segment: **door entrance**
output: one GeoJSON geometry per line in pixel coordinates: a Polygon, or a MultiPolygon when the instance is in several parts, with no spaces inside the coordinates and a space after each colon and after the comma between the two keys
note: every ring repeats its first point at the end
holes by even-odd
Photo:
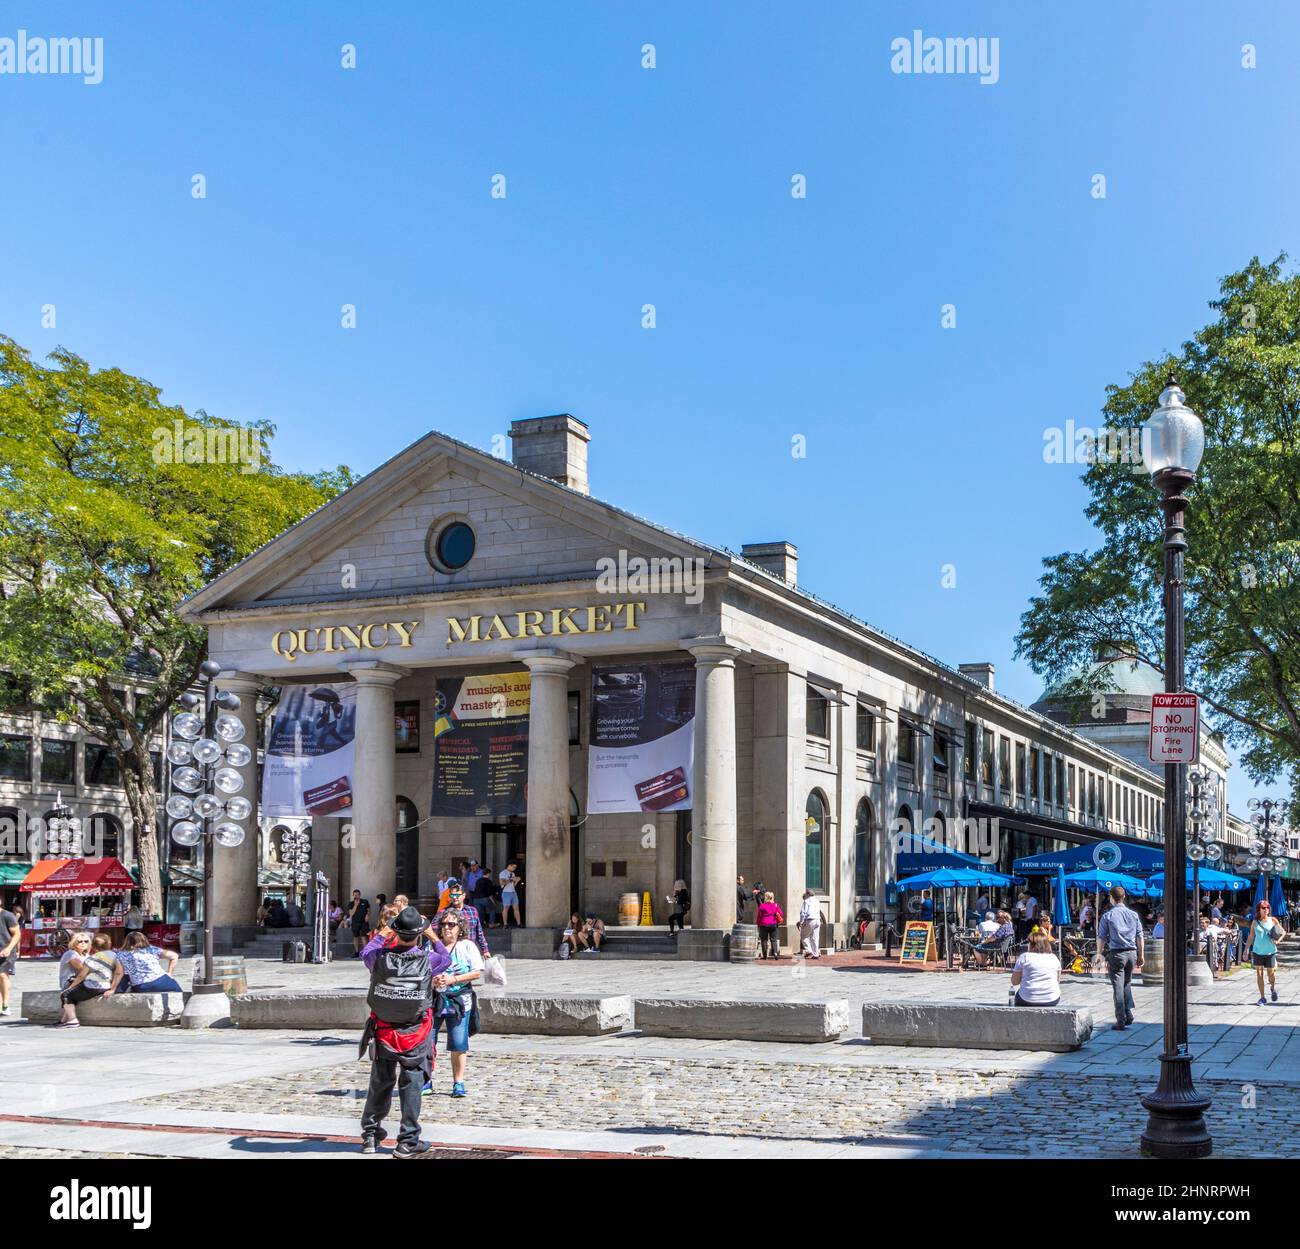
{"type": "Polygon", "coordinates": [[[524,882],[519,891],[519,907],[523,924],[527,926],[527,879],[526,852],[527,848],[526,823],[522,817],[513,817],[500,823],[485,823],[481,825],[481,846],[480,863],[484,870],[491,870],[497,878],[511,860],[516,863],[516,873],[524,882]]]}

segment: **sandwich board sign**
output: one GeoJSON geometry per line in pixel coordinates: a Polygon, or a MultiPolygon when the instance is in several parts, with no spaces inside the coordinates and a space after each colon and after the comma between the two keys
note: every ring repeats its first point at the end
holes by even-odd
{"type": "Polygon", "coordinates": [[[1199,699],[1195,693],[1157,693],[1152,695],[1149,757],[1152,762],[1193,764],[1199,761],[1199,699]]]}
{"type": "Polygon", "coordinates": [[[899,957],[900,964],[915,963],[923,963],[937,959],[933,923],[928,921],[906,921],[899,957]]]}

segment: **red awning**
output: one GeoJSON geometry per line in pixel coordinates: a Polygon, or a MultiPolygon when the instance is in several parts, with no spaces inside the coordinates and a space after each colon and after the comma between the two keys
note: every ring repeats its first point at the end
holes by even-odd
{"type": "Polygon", "coordinates": [[[136,883],[118,859],[110,857],[97,860],[74,859],[61,862],[53,872],[41,872],[51,860],[37,864],[21,886],[20,890],[47,896],[86,896],[116,894],[128,894],[136,888],[136,883]]]}

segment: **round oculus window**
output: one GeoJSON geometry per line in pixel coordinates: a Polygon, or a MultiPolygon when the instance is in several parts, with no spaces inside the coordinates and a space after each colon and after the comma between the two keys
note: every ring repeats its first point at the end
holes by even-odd
{"type": "Polygon", "coordinates": [[[464,521],[453,521],[445,526],[437,533],[433,545],[433,553],[436,564],[447,571],[454,572],[466,566],[473,557],[476,547],[476,539],[473,529],[464,521]]]}

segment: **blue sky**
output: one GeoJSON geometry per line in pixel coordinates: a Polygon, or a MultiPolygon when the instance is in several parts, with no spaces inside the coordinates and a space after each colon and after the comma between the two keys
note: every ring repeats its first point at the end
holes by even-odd
{"type": "MultiPolygon", "coordinates": [[[[1091,542],[1077,466],[1043,464],[1045,428],[1096,422],[1105,387],[1204,324],[1219,275],[1296,246],[1297,146],[1285,137],[1300,114],[1300,10],[1281,4],[1154,2],[1140,5],[660,3],[648,4],[0,4],[0,35],[102,36],[104,81],[0,74],[0,328],[41,356],[56,345],[151,378],[173,403],[278,425],[277,460],[305,469],[341,462],[365,472],[432,427],[485,448],[515,418],[568,410],[590,424],[592,493],[719,545],[786,538],[800,546],[800,583],[945,661],[993,660],[1004,692],[1032,702],[1040,682],[1011,656],[1014,634],[1045,555],[1091,542]],[[912,33],[999,39],[999,79],[891,73],[891,40],[912,33]],[[357,328],[340,328],[341,305],[356,305],[357,328]],[[807,198],[791,198],[791,175],[806,175],[807,198]],[[356,45],[356,69],[340,68],[343,44],[356,45]],[[506,175],[506,199],[490,197],[492,175],[506,175]],[[956,305],[956,329],[941,328],[942,305],[956,305]],[[1241,68],[1245,43],[1257,48],[1257,69],[1241,68]],[[57,329],[40,326],[45,304],[57,308],[57,329]],[[191,197],[192,175],[206,177],[206,199],[191,197]],[[655,44],[655,69],[641,68],[644,43],[655,44]],[[645,303],[655,304],[657,327],[641,328],[645,303]]],[[[1238,809],[1248,792],[1239,772],[1231,791],[1238,809]]]]}

